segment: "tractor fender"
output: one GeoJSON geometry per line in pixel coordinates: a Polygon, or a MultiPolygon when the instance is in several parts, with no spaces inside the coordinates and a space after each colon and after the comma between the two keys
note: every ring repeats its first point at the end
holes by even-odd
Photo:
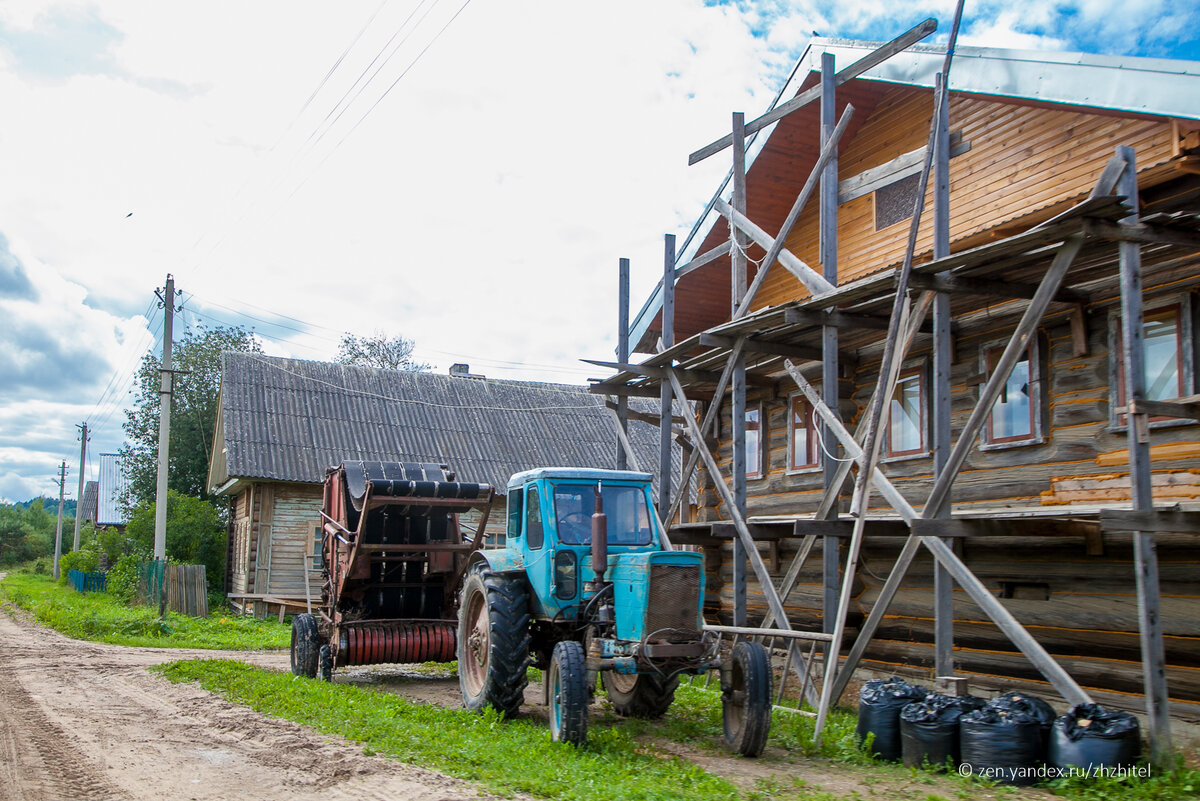
{"type": "Polygon", "coordinates": [[[489,570],[494,573],[517,572],[524,574],[525,566],[523,558],[519,553],[505,548],[476,551],[472,556],[471,567],[481,563],[486,564],[489,570]]]}

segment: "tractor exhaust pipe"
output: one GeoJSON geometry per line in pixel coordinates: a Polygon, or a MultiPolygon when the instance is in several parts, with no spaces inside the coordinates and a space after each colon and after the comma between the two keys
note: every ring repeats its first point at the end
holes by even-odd
{"type": "Polygon", "coordinates": [[[594,581],[597,588],[602,586],[607,566],[607,519],[603,510],[602,487],[598,481],[595,492],[595,505],[592,517],[592,531],[591,548],[592,564],[595,577],[594,581]]]}

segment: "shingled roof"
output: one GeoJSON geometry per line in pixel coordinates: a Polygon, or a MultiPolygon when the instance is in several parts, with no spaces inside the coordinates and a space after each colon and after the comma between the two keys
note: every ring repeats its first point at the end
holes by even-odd
{"type": "MultiPolygon", "coordinates": [[[[443,462],[463,481],[486,482],[502,490],[512,473],[541,466],[615,467],[615,426],[602,398],[579,386],[385,370],[242,353],[224,353],[220,402],[208,483],[216,491],[233,478],[315,483],[323,481],[327,468],[346,460],[443,462]]],[[[641,468],[654,473],[658,463],[658,428],[631,420],[629,433],[641,468]]],[[[676,474],[681,466],[678,446],[673,459],[676,474]]]]}

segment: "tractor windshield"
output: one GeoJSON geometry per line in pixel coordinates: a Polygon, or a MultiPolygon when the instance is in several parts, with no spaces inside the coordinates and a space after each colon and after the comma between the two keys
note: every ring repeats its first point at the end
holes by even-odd
{"type": "MultiPolygon", "coordinates": [[[[622,546],[649,545],[652,537],[649,513],[642,487],[604,484],[602,490],[604,511],[607,517],[608,544],[622,546]]],[[[583,484],[561,484],[554,487],[554,507],[559,540],[565,544],[584,545],[591,542],[591,519],[595,506],[595,483],[583,484]]]]}

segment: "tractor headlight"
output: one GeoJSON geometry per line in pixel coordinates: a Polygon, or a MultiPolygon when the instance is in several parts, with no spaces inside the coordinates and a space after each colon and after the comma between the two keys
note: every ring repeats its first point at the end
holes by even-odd
{"type": "Polygon", "coordinates": [[[577,593],[577,561],[576,554],[568,549],[556,552],[554,560],[554,581],[557,598],[567,600],[574,598],[577,593]]]}

